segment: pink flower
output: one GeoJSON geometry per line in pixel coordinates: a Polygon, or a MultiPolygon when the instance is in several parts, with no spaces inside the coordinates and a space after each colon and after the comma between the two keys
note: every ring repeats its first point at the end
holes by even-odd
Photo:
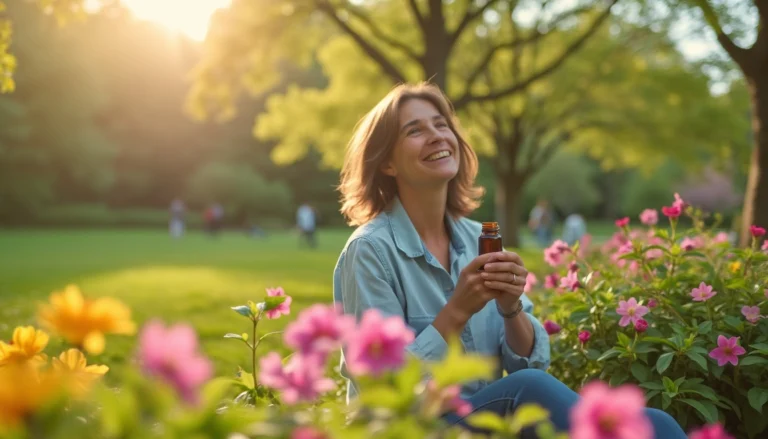
{"type": "Polygon", "coordinates": [[[718,344],[718,347],[709,352],[709,356],[717,361],[719,366],[723,366],[729,362],[735,366],[738,364],[738,356],[746,353],[745,349],[738,345],[739,339],[741,337],[735,337],[727,338],[723,335],[719,335],[717,340],[718,344]]]}
{"type": "Polygon", "coordinates": [[[644,315],[648,313],[648,308],[639,304],[635,298],[631,298],[627,301],[621,300],[619,306],[616,310],[617,313],[622,316],[619,322],[620,327],[625,327],[632,323],[636,323],[644,315]]]}
{"type": "Polygon", "coordinates": [[[648,326],[648,322],[646,320],[642,319],[638,319],[634,324],[634,326],[635,330],[639,333],[643,333],[647,330],[648,326]]]}
{"type": "Polygon", "coordinates": [[[580,284],[576,271],[569,271],[567,275],[560,280],[560,287],[564,288],[570,291],[574,291],[579,288],[580,284]]]}
{"type": "Polygon", "coordinates": [[[620,228],[623,228],[629,225],[630,220],[629,217],[624,217],[619,219],[618,218],[615,222],[615,225],[620,228]]]}
{"type": "Polygon", "coordinates": [[[559,325],[555,322],[550,320],[546,320],[543,324],[543,326],[546,331],[549,335],[553,335],[559,333],[562,329],[560,325],[559,325]]]}
{"type": "Polygon", "coordinates": [[[678,193],[674,193],[674,196],[675,200],[671,206],[676,207],[680,209],[681,211],[685,209],[686,204],[684,200],[682,199],[678,193]]]}
{"type": "Polygon", "coordinates": [[[730,242],[730,239],[728,233],[724,232],[718,232],[713,239],[713,243],[717,244],[730,242]]]}
{"type": "Polygon", "coordinates": [[[364,375],[368,374],[377,375],[385,371],[399,368],[405,362],[405,349],[415,338],[412,330],[407,327],[401,317],[395,316],[384,318],[377,309],[369,309],[363,315],[356,332],[349,334],[346,340],[347,344],[347,351],[345,357],[350,372],[357,375],[364,375]]]}
{"type": "Polygon", "coordinates": [[[654,299],[650,299],[648,303],[648,307],[651,309],[652,309],[658,306],[658,302],[654,299]]]}
{"type": "Polygon", "coordinates": [[[751,225],[750,227],[750,231],[753,237],[758,238],[764,236],[766,233],[766,229],[755,225],[751,225]]]}
{"type": "Polygon", "coordinates": [[[734,437],[727,433],[721,424],[718,423],[714,424],[707,425],[699,429],[693,431],[688,439],[734,439],[734,437]]]}
{"type": "Polygon", "coordinates": [[[461,389],[460,385],[451,385],[439,390],[435,381],[430,380],[427,384],[427,389],[431,397],[435,398],[440,405],[443,411],[447,410],[455,413],[462,418],[471,414],[473,408],[470,402],[462,399],[460,395],[461,389]]]}
{"type": "Polygon", "coordinates": [[[322,432],[315,429],[311,427],[302,426],[294,429],[291,435],[291,439],[327,439],[328,437],[322,432]]]}
{"type": "Polygon", "coordinates": [[[571,422],[570,439],[652,439],[654,435],[652,424],[645,414],[645,399],[643,393],[638,387],[626,385],[613,389],[603,382],[595,381],[584,386],[580,392],[582,397],[571,411],[570,416],[571,422]]]}
{"type": "Polygon", "coordinates": [[[645,209],[640,215],[639,217],[642,224],[650,226],[657,224],[658,220],[658,211],[654,209],[645,209]]]}
{"type": "Polygon", "coordinates": [[[563,254],[570,250],[569,246],[563,240],[557,240],[544,250],[544,259],[550,266],[556,267],[562,263],[562,258],[563,254]]]}
{"type": "Polygon", "coordinates": [[[760,308],[757,306],[743,306],[741,310],[742,313],[745,317],[750,323],[757,323],[760,318],[760,308]]]}
{"type": "Polygon", "coordinates": [[[269,297],[286,296],[285,301],[273,309],[265,312],[266,317],[269,319],[274,319],[278,318],[282,315],[286,315],[290,314],[290,306],[292,302],[292,297],[285,294],[284,290],[280,287],[272,289],[267,288],[267,296],[269,297]]]}
{"type": "Polygon", "coordinates": [[[527,293],[531,292],[534,286],[538,285],[538,280],[537,278],[533,273],[529,272],[526,278],[526,283],[524,287],[524,292],[527,293]]]}
{"type": "Polygon", "coordinates": [[[211,377],[213,372],[213,367],[210,361],[198,352],[198,339],[194,330],[190,325],[179,324],[166,328],[161,321],[154,320],[145,325],[140,336],[140,343],[138,355],[143,371],[149,375],[156,376],[172,385],[176,390],[187,402],[192,403],[196,402],[198,388],[211,377]]]}
{"type": "Polygon", "coordinates": [[[586,342],[590,339],[591,335],[590,331],[584,330],[579,333],[578,336],[579,341],[583,344],[588,343],[586,342]]]}
{"type": "Polygon", "coordinates": [[[768,240],[765,240],[762,245],[761,248],[761,250],[766,251],[768,251],[768,240]]]}
{"type": "Polygon", "coordinates": [[[580,240],[579,243],[578,255],[579,257],[583,257],[586,255],[590,248],[592,240],[592,236],[589,234],[584,234],[580,240]]]}
{"type": "Polygon", "coordinates": [[[702,282],[697,288],[693,288],[690,294],[691,297],[693,297],[693,301],[702,302],[706,301],[711,298],[715,296],[718,292],[713,291],[713,287],[702,282]]]}
{"type": "Polygon", "coordinates": [[[694,238],[690,238],[686,237],[687,238],[684,238],[680,245],[682,249],[686,251],[690,251],[695,249],[699,247],[701,244],[700,240],[698,237],[694,238]]]}
{"type": "Polygon", "coordinates": [[[661,209],[663,214],[669,218],[675,218],[679,217],[681,213],[681,209],[678,207],[674,206],[670,207],[665,206],[661,209]]]}
{"type": "Polygon", "coordinates": [[[323,356],[339,348],[343,339],[355,330],[355,320],[353,316],[343,315],[337,307],[320,304],[316,304],[301,312],[295,321],[286,328],[284,336],[285,344],[303,354],[311,354],[316,353],[323,356]]]}
{"type": "Polygon", "coordinates": [[[258,378],[261,384],[279,391],[283,402],[290,405],[303,401],[312,401],[317,399],[321,394],[334,389],[334,381],[323,376],[324,368],[320,357],[316,355],[303,355],[299,353],[293,354],[288,364],[284,368],[280,355],[274,351],[260,359],[260,370],[258,378]]]}
{"type": "Polygon", "coordinates": [[[557,287],[559,283],[559,276],[557,273],[553,273],[545,277],[544,287],[547,288],[557,288],[557,287]]]}

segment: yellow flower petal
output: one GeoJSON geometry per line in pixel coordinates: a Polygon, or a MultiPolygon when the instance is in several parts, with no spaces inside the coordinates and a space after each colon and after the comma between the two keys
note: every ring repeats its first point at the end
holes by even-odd
{"type": "Polygon", "coordinates": [[[14,330],[13,339],[13,345],[27,354],[27,356],[31,357],[41,352],[46,346],[48,344],[49,338],[48,334],[31,326],[24,327],[18,327],[14,330]]]}
{"type": "Polygon", "coordinates": [[[95,355],[101,354],[104,350],[105,346],[105,338],[103,333],[94,331],[87,334],[83,341],[83,348],[89,353],[95,355]]]}

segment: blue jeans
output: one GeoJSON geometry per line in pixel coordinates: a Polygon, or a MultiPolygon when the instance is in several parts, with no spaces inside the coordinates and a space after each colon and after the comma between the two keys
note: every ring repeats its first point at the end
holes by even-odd
{"type": "MultiPolygon", "coordinates": [[[[557,431],[568,431],[570,426],[569,417],[570,410],[578,401],[580,396],[554,377],[546,372],[536,369],[524,369],[506,376],[490,384],[473,395],[468,400],[473,408],[473,412],[484,411],[490,411],[502,416],[512,413],[519,406],[528,403],[534,403],[541,406],[549,411],[551,420],[557,431]]],[[[660,410],[647,408],[645,411],[653,426],[656,439],[687,439],[686,435],[677,422],[668,414],[660,410]]],[[[481,431],[470,427],[464,422],[464,418],[460,417],[454,413],[448,413],[442,417],[450,424],[458,424],[477,432],[481,431]]],[[[532,431],[524,432],[523,437],[536,437],[532,431]]]]}

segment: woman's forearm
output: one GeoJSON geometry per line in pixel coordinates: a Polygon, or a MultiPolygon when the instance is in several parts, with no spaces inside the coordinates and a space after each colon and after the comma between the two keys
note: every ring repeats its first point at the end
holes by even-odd
{"type": "Polygon", "coordinates": [[[513,352],[522,357],[529,357],[533,351],[534,343],[534,329],[532,323],[525,312],[521,312],[514,317],[504,319],[506,342],[513,352]]]}

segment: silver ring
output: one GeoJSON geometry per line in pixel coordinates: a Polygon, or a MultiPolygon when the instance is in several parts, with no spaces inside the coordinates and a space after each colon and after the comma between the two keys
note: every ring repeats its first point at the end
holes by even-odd
{"type": "Polygon", "coordinates": [[[511,283],[515,284],[517,283],[516,280],[517,279],[516,274],[513,273],[513,282],[511,283]]]}

